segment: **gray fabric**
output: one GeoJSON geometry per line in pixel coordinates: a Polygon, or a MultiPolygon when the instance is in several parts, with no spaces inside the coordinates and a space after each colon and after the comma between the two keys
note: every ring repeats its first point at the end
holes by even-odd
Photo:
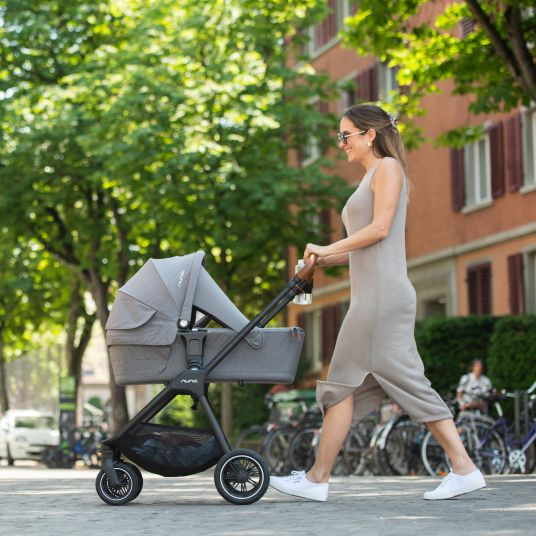
{"type": "MultiPolygon", "coordinates": [[[[193,300],[196,306],[209,313],[223,325],[231,328],[237,332],[241,330],[249,321],[232,302],[203,267],[200,268],[198,283],[193,300]]],[[[254,328],[246,337],[247,342],[254,347],[258,347],[262,346],[263,342],[262,330],[259,328],[254,328]]]]}
{"type": "MultiPolygon", "coordinates": [[[[259,383],[293,383],[304,339],[304,331],[299,328],[262,328],[263,344],[260,348],[253,348],[244,340],[219,364],[209,376],[209,381],[224,382],[234,382],[240,380],[259,383]]],[[[186,369],[186,361],[184,344],[181,338],[177,337],[172,345],[153,346],[133,344],[122,344],[117,337],[114,343],[108,341],[112,366],[116,383],[120,385],[156,383],[161,383],[173,379],[182,371],[186,369]]],[[[205,353],[204,364],[208,365],[217,354],[235,334],[234,330],[222,328],[211,328],[208,332],[205,342],[205,353]]]]}
{"type": "MultiPolygon", "coordinates": [[[[249,322],[202,266],[204,254],[201,250],[191,254],[163,259],[151,259],[124,285],[119,289],[106,326],[106,337],[121,338],[124,345],[132,335],[131,344],[145,344],[166,345],[170,337],[174,340],[177,333],[179,320],[190,320],[195,305],[216,318],[224,325],[238,332],[249,322]],[[136,324],[136,318],[144,319],[149,324],[144,328],[136,324]],[[160,332],[165,336],[165,340],[159,341],[154,336],[160,332]],[[165,333],[160,324],[167,324],[165,333]],[[123,336],[116,330],[125,330],[123,336]],[[143,333],[147,334],[147,338],[143,339],[143,333]],[[150,316],[150,309],[154,314],[150,316]]],[[[262,345],[262,331],[256,328],[245,338],[250,345],[256,347],[262,345]]]]}
{"type": "MultiPolygon", "coordinates": [[[[373,404],[379,404],[384,392],[397,402],[414,420],[422,422],[452,418],[452,414],[425,376],[423,363],[418,353],[414,337],[414,325],[416,309],[416,293],[407,276],[405,249],[405,227],[407,196],[406,187],[403,186],[389,234],[386,238],[364,248],[352,250],[349,254],[349,269],[351,288],[351,304],[340,329],[328,373],[327,381],[319,381],[317,385],[317,401],[323,411],[352,394],[354,399],[354,420],[362,418],[371,408],[373,404]]],[[[373,217],[374,195],[370,187],[377,163],[365,175],[357,190],[351,195],[342,211],[342,219],[349,236],[371,223],[373,217]]]]}

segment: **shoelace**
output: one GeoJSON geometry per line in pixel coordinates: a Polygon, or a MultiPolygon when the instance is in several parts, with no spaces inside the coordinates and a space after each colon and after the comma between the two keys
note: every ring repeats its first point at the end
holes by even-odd
{"type": "Polygon", "coordinates": [[[442,479],[438,487],[442,487],[454,477],[454,475],[451,471],[447,476],[442,479]]]}
{"type": "Polygon", "coordinates": [[[301,479],[305,473],[305,471],[292,471],[291,474],[285,477],[283,477],[284,480],[289,481],[295,481],[301,479]]]}

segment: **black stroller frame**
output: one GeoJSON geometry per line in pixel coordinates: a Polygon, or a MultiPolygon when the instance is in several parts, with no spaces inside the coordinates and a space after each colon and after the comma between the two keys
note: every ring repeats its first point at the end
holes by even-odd
{"type": "Polygon", "coordinates": [[[315,261],[311,260],[285,286],[283,290],[256,316],[229,340],[207,366],[203,366],[204,342],[208,330],[204,328],[211,320],[220,321],[198,308],[194,308],[189,326],[183,320],[179,324],[179,334],[185,346],[187,369],[166,384],[162,391],[153,399],[115,435],[101,442],[101,470],[97,476],[96,489],[102,500],[111,505],[123,505],[135,499],[141,491],[143,479],[138,467],[121,459],[122,443],[137,427],[147,425],[151,419],[179,395],[190,395],[195,410],[200,403],[207,417],[217,442],[212,459],[200,469],[206,470],[217,462],[214,478],[217,490],[223,498],[234,504],[249,504],[257,501],[263,496],[269,486],[269,469],[264,459],[255,451],[243,449],[233,451],[208,399],[209,373],[256,327],[264,327],[299,294],[312,292],[312,287],[315,261]],[[196,309],[206,315],[195,324],[196,309]]]}

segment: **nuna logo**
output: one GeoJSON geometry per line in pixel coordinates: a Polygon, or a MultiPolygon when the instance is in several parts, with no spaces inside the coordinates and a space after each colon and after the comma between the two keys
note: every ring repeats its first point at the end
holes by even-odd
{"type": "Polygon", "coordinates": [[[185,270],[182,270],[180,273],[180,279],[179,277],[178,287],[180,288],[182,285],[183,279],[185,272],[185,270]]]}
{"type": "Polygon", "coordinates": [[[182,378],[181,383],[198,383],[198,380],[196,379],[183,379],[182,378]]]}

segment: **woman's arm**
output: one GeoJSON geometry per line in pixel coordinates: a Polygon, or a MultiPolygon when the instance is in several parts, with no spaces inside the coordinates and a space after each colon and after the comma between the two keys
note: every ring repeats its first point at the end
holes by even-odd
{"type": "Polygon", "coordinates": [[[389,233],[397,207],[403,182],[403,173],[400,165],[395,159],[387,158],[378,168],[374,176],[374,197],[373,218],[371,223],[346,238],[333,243],[327,246],[319,246],[312,244],[308,244],[304,253],[304,260],[312,254],[318,255],[319,258],[328,256],[345,254],[353,250],[367,247],[387,237],[389,233]]]}
{"type": "Polygon", "coordinates": [[[319,257],[317,264],[318,267],[325,267],[345,265],[349,265],[349,255],[346,251],[346,253],[331,255],[324,257],[319,257]]]}

